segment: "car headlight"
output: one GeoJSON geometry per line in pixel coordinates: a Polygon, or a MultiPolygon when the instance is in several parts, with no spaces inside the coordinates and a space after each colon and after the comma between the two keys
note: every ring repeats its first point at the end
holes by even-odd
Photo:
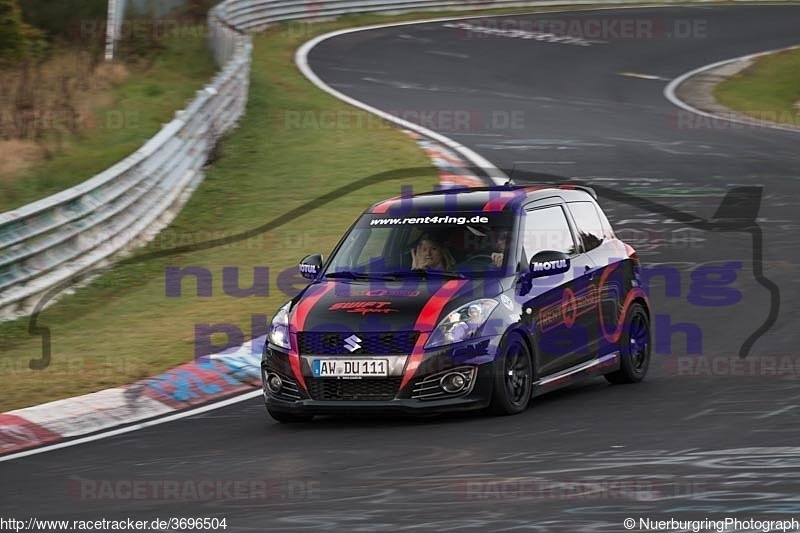
{"type": "Polygon", "coordinates": [[[424,347],[431,348],[462,341],[479,334],[482,327],[488,319],[491,313],[499,303],[493,299],[480,299],[471,302],[448,314],[433,331],[424,347]]]}
{"type": "Polygon", "coordinates": [[[289,311],[291,306],[291,302],[286,302],[277,312],[273,318],[269,328],[268,337],[269,342],[288,350],[291,350],[289,331],[289,311]]]}

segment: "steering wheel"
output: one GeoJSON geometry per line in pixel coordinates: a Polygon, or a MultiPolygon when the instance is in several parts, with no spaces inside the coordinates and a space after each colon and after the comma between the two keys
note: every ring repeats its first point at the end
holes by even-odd
{"type": "Polygon", "coordinates": [[[464,260],[463,264],[467,265],[486,266],[494,265],[493,259],[491,254],[481,253],[478,253],[471,255],[464,260]]]}

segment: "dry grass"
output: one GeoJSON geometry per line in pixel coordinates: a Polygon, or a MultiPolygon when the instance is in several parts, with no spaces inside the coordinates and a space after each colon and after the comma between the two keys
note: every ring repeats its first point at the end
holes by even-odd
{"type": "Polygon", "coordinates": [[[213,76],[216,66],[203,39],[171,39],[158,52],[146,57],[126,58],[124,63],[95,63],[89,53],[71,48],[55,49],[52,58],[38,65],[0,73],[0,139],[32,141],[40,147],[38,160],[29,162],[30,154],[18,154],[12,150],[5,150],[4,159],[8,159],[0,170],[0,212],[11,210],[78,184],[131,154],[173,117],[176,110],[183,108],[196,91],[213,76]],[[33,79],[40,80],[27,91],[21,89],[33,79]],[[30,106],[23,112],[18,111],[22,99],[30,106]],[[26,130],[19,132],[18,121],[26,130]]]}
{"type": "Polygon", "coordinates": [[[0,179],[6,181],[26,170],[37,161],[54,156],[68,147],[70,143],[96,127],[97,121],[93,109],[113,105],[112,90],[128,78],[130,70],[123,64],[97,64],[89,52],[73,48],[56,50],[50,58],[38,63],[30,62],[0,71],[0,179]]]}
{"type": "Polygon", "coordinates": [[[13,140],[0,141],[0,180],[8,179],[15,174],[25,171],[34,163],[44,157],[46,150],[38,143],[34,141],[13,139],[13,140]]]}

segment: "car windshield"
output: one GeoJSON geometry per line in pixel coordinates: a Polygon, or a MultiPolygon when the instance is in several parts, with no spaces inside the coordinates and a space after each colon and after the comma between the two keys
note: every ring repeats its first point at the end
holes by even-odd
{"type": "Polygon", "coordinates": [[[324,275],[329,278],[430,276],[467,278],[500,276],[505,274],[513,260],[513,216],[508,213],[460,213],[438,214],[428,213],[401,217],[379,214],[364,214],[342,241],[329,262],[324,275]]]}

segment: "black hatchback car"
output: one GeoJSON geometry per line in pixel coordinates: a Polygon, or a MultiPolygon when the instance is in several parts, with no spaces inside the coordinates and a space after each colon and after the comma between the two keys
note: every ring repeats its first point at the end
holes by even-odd
{"type": "Polygon", "coordinates": [[[439,191],[395,198],[374,204],[354,223],[325,262],[320,255],[309,255],[300,262],[300,272],[312,281],[301,293],[279,309],[270,325],[262,361],[262,379],[267,410],[274,419],[284,422],[307,420],[316,415],[379,411],[426,413],[487,408],[498,415],[523,412],[532,397],[587,376],[604,375],[612,383],[638,382],[646,375],[651,353],[650,305],[640,283],[639,262],[634,249],[617,239],[592,190],[577,186],[506,186],[439,191]]]}

